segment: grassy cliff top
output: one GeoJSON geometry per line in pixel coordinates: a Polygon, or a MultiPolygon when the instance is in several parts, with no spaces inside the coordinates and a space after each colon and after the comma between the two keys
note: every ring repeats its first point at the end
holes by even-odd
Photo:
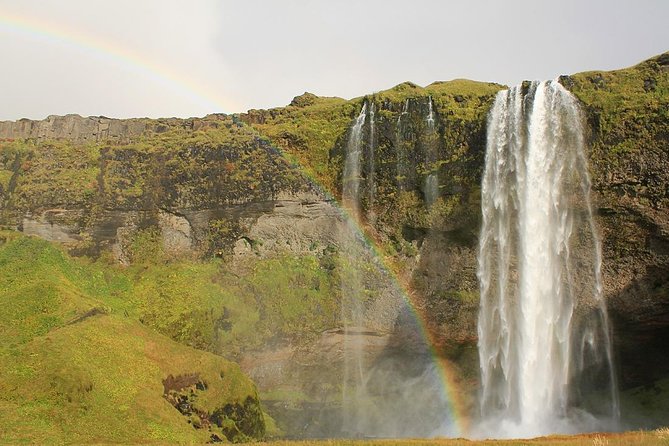
{"type": "Polygon", "coordinates": [[[405,82],[389,89],[349,100],[329,97],[319,97],[308,92],[295,98],[289,106],[264,110],[251,110],[241,115],[241,119],[267,138],[307,172],[312,178],[316,178],[327,190],[336,195],[338,187],[336,183],[339,165],[333,162],[331,155],[332,149],[345,138],[348,129],[360,110],[364,101],[371,101],[377,104],[377,109],[389,119],[400,114],[405,102],[409,100],[425,102],[431,97],[436,113],[453,120],[468,121],[484,119],[489,104],[497,91],[505,87],[498,84],[459,79],[445,82],[435,82],[426,87],[421,87],[410,82],[405,82]]]}

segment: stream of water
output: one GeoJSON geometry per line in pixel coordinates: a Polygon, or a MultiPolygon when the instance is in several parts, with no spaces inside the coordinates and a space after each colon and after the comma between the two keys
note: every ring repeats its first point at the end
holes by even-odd
{"type": "Polygon", "coordinates": [[[585,148],[583,121],[577,100],[555,80],[516,87],[499,93],[489,116],[485,170],[482,185],[482,226],[478,258],[481,299],[478,327],[481,376],[480,404],[482,421],[480,435],[500,437],[531,437],[559,432],[566,433],[609,428],[617,419],[619,411],[615,376],[613,371],[609,323],[602,294],[601,275],[601,252],[590,200],[590,184],[585,148]]]}

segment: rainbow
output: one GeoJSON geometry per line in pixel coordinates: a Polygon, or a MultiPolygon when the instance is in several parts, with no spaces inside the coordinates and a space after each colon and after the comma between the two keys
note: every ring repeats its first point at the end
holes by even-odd
{"type": "MultiPolygon", "coordinates": [[[[427,324],[428,315],[414,303],[413,292],[407,280],[402,279],[390,256],[386,255],[380,248],[381,244],[375,241],[372,235],[373,231],[362,224],[356,223],[357,229],[364,239],[368,247],[381,262],[384,268],[391,276],[396,286],[402,293],[418,325],[421,335],[426,341],[443,385],[444,396],[450,407],[450,419],[454,422],[458,436],[468,435],[470,422],[466,415],[465,404],[457,390],[459,386],[456,380],[457,373],[448,361],[440,357],[435,346],[437,341],[430,331],[427,324]]],[[[341,211],[348,218],[355,222],[355,218],[342,207],[340,207],[341,211]]]]}
{"type": "Polygon", "coordinates": [[[75,50],[82,54],[99,60],[132,73],[136,74],[173,92],[201,108],[213,112],[228,112],[235,109],[236,105],[230,100],[225,100],[219,97],[220,92],[216,92],[205,89],[194,81],[181,73],[152,61],[132,50],[118,45],[112,42],[102,40],[92,35],[83,33],[66,27],[60,24],[39,20],[32,17],[21,16],[0,10],[0,33],[6,33],[23,36],[43,42],[60,45],[75,50]]]}
{"type": "MultiPolygon", "coordinates": [[[[59,25],[0,11],[0,32],[23,35],[42,41],[58,44],[75,49],[85,55],[99,59],[140,75],[165,87],[198,105],[206,110],[219,111],[234,109],[229,101],[218,99],[211,91],[207,91],[184,76],[165,67],[144,58],[130,50],[59,25]]],[[[412,298],[413,294],[405,279],[404,281],[388,256],[383,253],[371,235],[373,231],[358,222],[343,207],[339,207],[344,217],[355,223],[358,231],[365,240],[367,245],[392,277],[397,287],[403,294],[424,338],[429,346],[435,364],[439,372],[446,401],[450,403],[450,419],[454,421],[458,434],[463,435],[468,431],[469,421],[465,415],[465,405],[456,389],[459,387],[455,379],[456,373],[447,361],[440,359],[435,347],[435,340],[427,327],[427,316],[414,303],[412,298]]],[[[301,169],[312,183],[318,186],[325,195],[332,195],[320,183],[317,178],[305,169],[301,169]]],[[[276,150],[294,165],[299,165],[298,161],[275,146],[276,150]]]]}

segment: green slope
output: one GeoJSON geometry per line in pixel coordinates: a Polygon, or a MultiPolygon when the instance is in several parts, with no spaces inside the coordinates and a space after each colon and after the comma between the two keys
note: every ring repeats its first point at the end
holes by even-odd
{"type": "Polygon", "coordinates": [[[214,437],[241,440],[264,436],[264,417],[260,410],[254,385],[241,373],[238,366],[215,355],[181,345],[139,323],[124,307],[123,297],[127,291],[127,279],[110,271],[71,259],[59,249],[43,241],[5,234],[6,241],[0,248],[0,402],[0,443],[34,443],[47,444],[107,442],[146,443],[154,442],[203,443],[214,437]]]}

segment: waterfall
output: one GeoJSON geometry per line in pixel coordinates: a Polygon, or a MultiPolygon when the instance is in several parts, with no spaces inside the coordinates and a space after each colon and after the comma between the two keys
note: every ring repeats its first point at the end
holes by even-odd
{"type": "Polygon", "coordinates": [[[481,381],[480,404],[482,421],[480,434],[489,436],[524,437],[607,428],[617,421],[619,410],[615,376],[613,371],[609,322],[602,293],[601,276],[601,250],[594,223],[581,113],[576,99],[556,81],[520,85],[498,93],[489,117],[485,169],[482,185],[482,223],[478,259],[478,270],[481,298],[478,326],[481,381]]]}
{"type": "Polygon", "coordinates": [[[409,170],[410,166],[406,151],[404,147],[404,122],[409,112],[409,99],[406,99],[396,122],[395,141],[396,154],[397,158],[396,171],[397,186],[400,191],[406,190],[408,186],[409,170]]]}
{"type": "Polygon", "coordinates": [[[437,142],[432,97],[428,97],[428,113],[426,119],[426,151],[425,168],[428,173],[425,180],[424,190],[426,203],[429,207],[435,202],[439,195],[439,182],[436,163],[438,158],[437,149],[437,142]]]}
{"type": "Polygon", "coordinates": [[[376,143],[375,126],[375,115],[376,109],[373,101],[370,106],[369,119],[370,123],[369,128],[369,142],[367,154],[368,165],[367,186],[367,220],[373,224],[376,220],[376,216],[374,211],[374,207],[376,195],[376,182],[375,173],[376,169],[375,160],[376,143]]]}
{"type": "Polygon", "coordinates": [[[434,118],[433,105],[432,98],[430,95],[428,98],[428,115],[426,119],[426,122],[429,129],[434,130],[435,122],[434,118]]]}
{"type": "Polygon", "coordinates": [[[349,138],[346,147],[346,155],[343,173],[343,184],[342,199],[343,205],[355,218],[359,217],[360,207],[360,197],[361,163],[363,127],[367,116],[367,103],[365,102],[353,126],[350,131],[349,138]]]}
{"type": "MultiPolygon", "coordinates": [[[[363,288],[361,274],[354,265],[348,268],[342,279],[341,285],[342,293],[341,317],[344,330],[343,358],[344,362],[342,389],[343,431],[347,436],[358,432],[359,418],[363,415],[360,411],[362,397],[359,393],[363,387],[365,366],[361,338],[357,333],[364,332],[363,326],[364,312],[362,297],[363,288]]],[[[367,117],[368,105],[366,101],[350,131],[346,147],[346,155],[343,174],[343,185],[342,198],[343,206],[349,213],[344,230],[342,248],[346,258],[356,261],[364,255],[362,246],[357,237],[358,233],[356,221],[360,219],[360,192],[363,150],[363,128],[367,117]]]]}

